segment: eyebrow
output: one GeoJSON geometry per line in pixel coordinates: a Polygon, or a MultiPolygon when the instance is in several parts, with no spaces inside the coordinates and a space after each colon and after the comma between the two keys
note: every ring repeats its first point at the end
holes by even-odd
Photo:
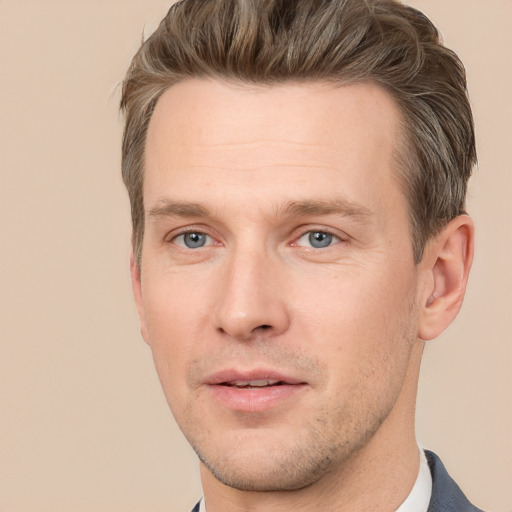
{"type": "MultiPolygon", "coordinates": [[[[333,214],[362,219],[367,218],[373,215],[373,211],[361,204],[349,201],[345,199],[338,198],[333,200],[307,201],[290,201],[284,205],[284,207],[278,209],[278,213],[288,216],[327,215],[333,214]]],[[[149,218],[170,217],[206,217],[211,216],[211,212],[205,207],[199,204],[191,202],[184,202],[165,200],[165,199],[157,202],[148,212],[149,218]]]]}
{"type": "Polygon", "coordinates": [[[166,200],[160,200],[148,212],[150,218],[167,217],[200,217],[209,216],[210,214],[209,210],[202,206],[196,203],[182,202],[177,202],[166,200]]]}
{"type": "Polygon", "coordinates": [[[349,201],[341,198],[332,200],[318,201],[292,201],[286,204],[283,210],[285,214],[298,216],[313,215],[329,215],[333,214],[364,219],[373,215],[373,211],[361,204],[349,201]]]}

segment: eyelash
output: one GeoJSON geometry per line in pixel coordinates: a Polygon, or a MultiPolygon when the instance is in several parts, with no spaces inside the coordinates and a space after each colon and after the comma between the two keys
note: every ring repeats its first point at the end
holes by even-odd
{"type": "Polygon", "coordinates": [[[171,242],[186,250],[194,250],[200,248],[208,247],[212,245],[217,245],[211,243],[211,241],[215,242],[214,238],[203,231],[199,229],[189,229],[181,232],[177,234],[172,237],[171,242]],[[184,241],[184,239],[182,244],[176,242],[180,237],[183,239],[188,235],[201,235],[206,237],[205,245],[202,245],[195,248],[191,247],[187,247],[184,241]],[[207,242],[209,238],[210,243],[207,242]]]}
{"type": "Polygon", "coordinates": [[[331,247],[331,246],[343,241],[342,237],[334,233],[330,230],[325,228],[313,228],[303,232],[297,237],[293,240],[296,240],[290,245],[301,247],[308,250],[324,250],[331,247]],[[309,241],[310,245],[308,246],[298,245],[302,238],[303,239],[317,233],[320,233],[327,236],[327,237],[331,238],[331,242],[327,245],[323,247],[314,247],[311,243],[311,238],[309,241]]]}
{"type": "MultiPolygon", "coordinates": [[[[344,241],[344,238],[334,233],[330,230],[325,228],[312,228],[305,231],[301,231],[298,235],[293,238],[293,242],[289,245],[293,247],[301,247],[308,250],[325,250],[333,245],[344,241]],[[307,236],[311,236],[314,233],[321,233],[332,238],[332,242],[323,247],[306,246],[299,244],[300,240],[307,236]]],[[[220,245],[220,243],[215,243],[215,238],[204,231],[200,229],[186,229],[173,236],[170,241],[185,250],[194,250],[211,247],[211,246],[220,245]],[[192,235],[194,234],[201,235],[206,237],[205,243],[196,247],[188,247],[183,240],[181,244],[176,241],[181,237],[183,239],[188,235],[192,235]]]]}

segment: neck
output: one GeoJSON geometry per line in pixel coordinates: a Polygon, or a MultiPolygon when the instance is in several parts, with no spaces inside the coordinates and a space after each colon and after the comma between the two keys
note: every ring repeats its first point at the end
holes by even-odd
{"type": "Polygon", "coordinates": [[[418,342],[417,354],[413,354],[407,376],[401,393],[393,409],[372,438],[338,468],[307,487],[291,491],[254,492],[237,490],[223,484],[216,479],[205,466],[201,464],[201,477],[207,512],[286,512],[293,510],[298,512],[323,509],[335,512],[341,511],[362,512],[377,510],[384,512],[394,512],[408,496],[418,475],[419,465],[419,452],[414,433],[414,415],[417,384],[422,345],[418,342]]]}

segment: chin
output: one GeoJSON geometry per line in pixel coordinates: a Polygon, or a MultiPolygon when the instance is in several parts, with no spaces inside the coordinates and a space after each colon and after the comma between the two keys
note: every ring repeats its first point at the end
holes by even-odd
{"type": "Polygon", "coordinates": [[[343,450],[341,446],[333,447],[317,442],[300,443],[287,437],[280,439],[271,439],[271,436],[262,434],[256,438],[231,440],[221,447],[209,445],[207,451],[193,445],[199,458],[213,476],[220,482],[227,486],[244,491],[257,491],[261,492],[298,490],[309,486],[320,480],[337,466],[341,460],[350,455],[343,450]]]}
{"type": "Polygon", "coordinates": [[[225,485],[243,491],[249,491],[264,492],[297,490],[307,487],[321,478],[326,471],[320,466],[314,469],[310,467],[299,467],[286,457],[277,457],[267,450],[265,461],[249,459],[245,461],[243,456],[233,460],[228,457],[213,462],[200,456],[201,460],[216,479],[225,485]]]}

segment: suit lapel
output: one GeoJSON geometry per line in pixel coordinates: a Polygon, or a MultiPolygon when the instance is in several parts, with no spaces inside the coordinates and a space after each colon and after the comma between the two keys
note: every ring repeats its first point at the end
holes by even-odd
{"type": "Polygon", "coordinates": [[[432,452],[425,450],[425,454],[428,461],[432,476],[432,497],[427,512],[484,512],[477,508],[470,503],[459,487],[448,474],[444,466],[438,456],[432,452]]]}

